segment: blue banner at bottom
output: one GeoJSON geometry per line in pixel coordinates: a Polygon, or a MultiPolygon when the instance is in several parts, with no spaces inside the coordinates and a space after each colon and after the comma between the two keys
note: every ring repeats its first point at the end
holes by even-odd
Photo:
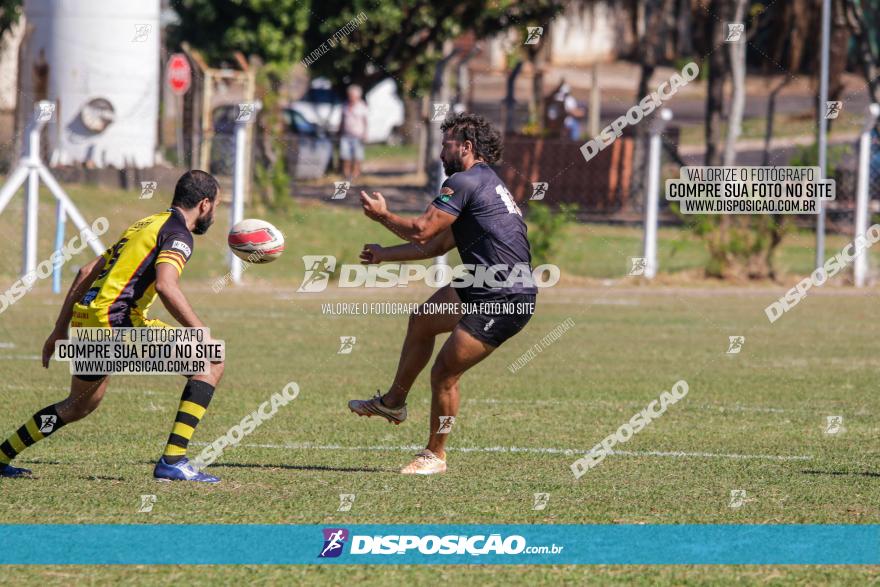
{"type": "Polygon", "coordinates": [[[731,564],[880,565],[880,525],[334,525],[0,525],[0,564],[482,564],[731,564]]]}

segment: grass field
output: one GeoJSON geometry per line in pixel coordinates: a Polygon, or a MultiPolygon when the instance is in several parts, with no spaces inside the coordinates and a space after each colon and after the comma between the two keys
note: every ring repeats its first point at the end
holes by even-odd
{"type": "MultiPolygon", "coordinates": [[[[390,242],[381,230],[354,213],[321,205],[297,206],[298,219],[270,218],[286,231],[290,246],[280,262],[247,270],[245,286],[212,291],[211,282],[223,274],[225,221],[196,243],[196,254],[184,277],[184,290],[215,336],[226,341],[227,373],[195,438],[196,443],[211,442],[291,380],[299,383],[301,395],[210,468],[225,482],[212,488],[152,482],[150,472],[170,429],[182,385],[180,377],[118,377],[98,412],[29,450],[19,462],[35,471],[34,480],[0,480],[0,523],[794,523],[880,523],[880,399],[876,392],[876,290],[865,295],[831,285],[815,291],[775,324],[769,324],[762,309],[792,284],[722,289],[716,285],[643,286],[620,277],[639,248],[637,230],[574,226],[560,251],[562,271],[579,277],[540,294],[537,315],[522,332],[462,379],[462,407],[450,443],[448,474],[416,480],[395,473],[425,441],[430,394],[425,373],[410,396],[410,420],[399,427],[350,415],[345,402],[388,386],[407,321],[404,316],[330,316],[322,313],[322,302],[421,301],[428,289],[344,290],[332,287],[318,297],[298,293],[302,254],[333,253],[351,263],[363,242],[390,242]],[[599,466],[575,481],[568,465],[680,379],[689,382],[689,395],[599,466]],[[506,367],[565,319],[576,325],[514,375],[506,367]],[[826,416],[843,415],[845,432],[824,434],[826,416]],[[357,494],[352,512],[337,512],[340,492],[357,494]],[[358,337],[351,355],[336,354],[342,335],[358,337]],[[152,513],[137,513],[142,493],[158,496],[152,513]],[[727,355],[728,336],[746,336],[741,354],[727,355]],[[547,510],[532,511],[532,494],[550,493],[547,510]],[[746,504],[730,508],[730,492],[746,490],[746,504]]],[[[878,568],[780,567],[406,567],[376,571],[348,566],[339,568],[211,567],[126,568],[16,567],[8,575],[25,584],[167,584],[175,579],[189,583],[428,584],[731,584],[880,584],[878,568]]],[[[7,435],[35,410],[64,396],[68,381],[66,366],[39,367],[37,356],[60,303],[43,283],[0,315],[0,434],[7,435]]],[[[160,205],[111,192],[97,192],[82,206],[87,215],[108,214],[115,232],[160,205]]],[[[2,272],[14,278],[18,256],[17,210],[12,205],[0,222],[11,241],[2,272]]],[[[784,250],[796,272],[809,242],[796,240],[784,250]]],[[[666,253],[681,236],[669,231],[664,234],[666,253]]],[[[694,258],[699,259],[699,244],[685,240],[694,258]]],[[[44,238],[40,258],[48,258],[49,241],[44,238]]]]}

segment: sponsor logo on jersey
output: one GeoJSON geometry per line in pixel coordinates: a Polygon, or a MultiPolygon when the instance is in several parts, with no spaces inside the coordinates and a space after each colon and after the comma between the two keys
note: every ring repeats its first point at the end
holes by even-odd
{"type": "Polygon", "coordinates": [[[187,259],[191,254],[191,248],[185,243],[176,239],[172,244],[172,249],[177,249],[183,252],[187,259]]]}

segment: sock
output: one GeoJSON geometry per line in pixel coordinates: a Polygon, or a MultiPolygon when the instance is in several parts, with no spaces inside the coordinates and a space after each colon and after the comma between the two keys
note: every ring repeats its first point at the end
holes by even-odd
{"type": "Polygon", "coordinates": [[[0,465],[8,464],[20,453],[40,440],[51,435],[65,424],[58,415],[54,404],[39,411],[0,445],[0,465]]]}
{"type": "Polygon", "coordinates": [[[197,380],[190,380],[184,388],[173,428],[168,440],[163,456],[167,463],[173,464],[183,459],[186,455],[188,443],[192,437],[199,422],[204,415],[214,393],[214,387],[206,382],[197,380]]]}

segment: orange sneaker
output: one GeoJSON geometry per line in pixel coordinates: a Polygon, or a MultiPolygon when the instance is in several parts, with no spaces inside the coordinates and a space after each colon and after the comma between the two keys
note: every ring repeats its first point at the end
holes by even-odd
{"type": "Polygon", "coordinates": [[[447,468],[446,461],[440,458],[427,448],[418,453],[414,460],[400,471],[403,474],[428,475],[437,474],[446,472],[447,468]]]}

